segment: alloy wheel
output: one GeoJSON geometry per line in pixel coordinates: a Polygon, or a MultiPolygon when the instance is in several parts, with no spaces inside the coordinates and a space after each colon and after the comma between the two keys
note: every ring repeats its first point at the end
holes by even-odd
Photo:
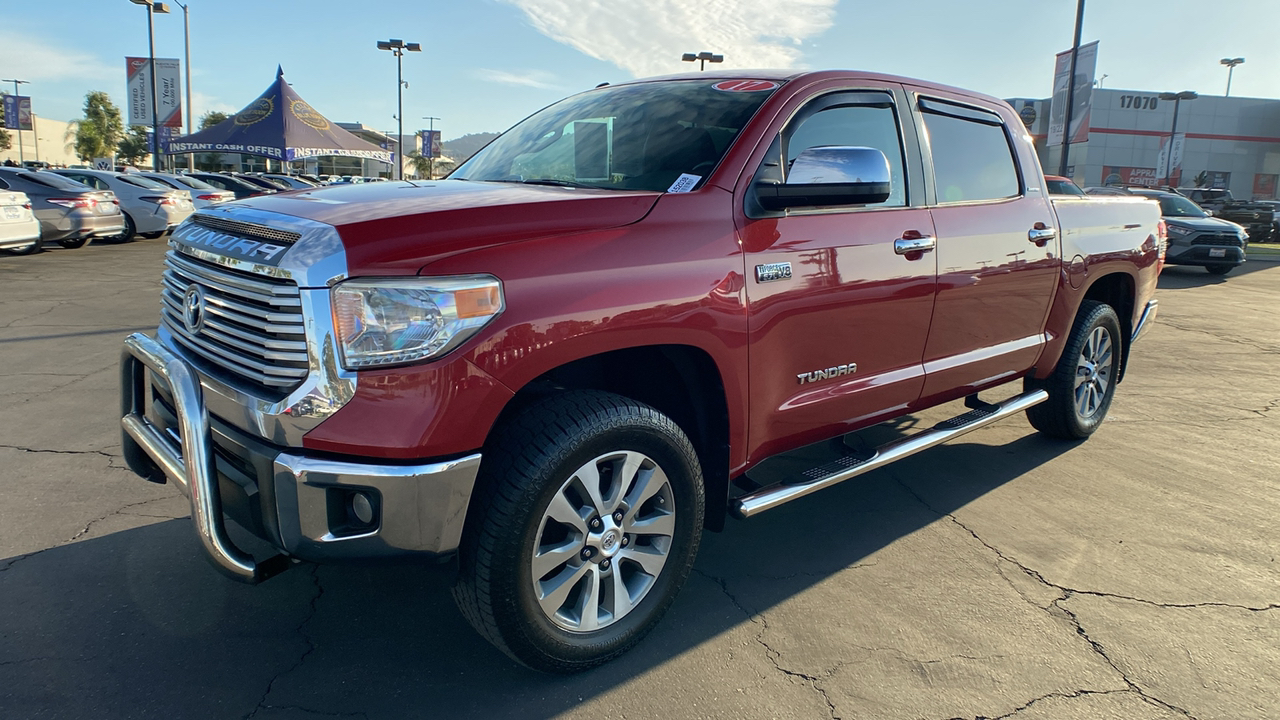
{"type": "Polygon", "coordinates": [[[562,629],[577,633],[593,632],[609,626],[623,618],[647,596],[667,562],[675,529],[675,502],[670,480],[660,466],[645,454],[633,451],[616,451],[601,455],[579,467],[557,490],[542,514],[530,559],[534,597],[547,619],[562,629]]]}

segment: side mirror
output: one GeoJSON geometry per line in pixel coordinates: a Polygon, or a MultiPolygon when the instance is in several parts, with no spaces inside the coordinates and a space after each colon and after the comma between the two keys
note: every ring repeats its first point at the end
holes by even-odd
{"type": "Polygon", "coordinates": [[[826,146],[805,149],[792,163],[785,183],[759,182],[755,188],[760,205],[769,210],[781,210],[795,207],[870,204],[883,202],[889,198],[891,185],[889,163],[884,153],[877,149],[866,147],[826,146]]]}
{"type": "Polygon", "coordinates": [[[1214,211],[1210,209],[1204,209],[1204,213],[1205,212],[1207,216],[1211,217],[1215,215],[1214,211]]]}

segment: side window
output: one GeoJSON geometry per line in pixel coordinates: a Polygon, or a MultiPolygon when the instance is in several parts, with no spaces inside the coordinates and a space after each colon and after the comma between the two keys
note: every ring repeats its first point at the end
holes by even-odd
{"type": "Polygon", "coordinates": [[[4,190],[10,189],[10,187],[8,183],[2,178],[0,178],[0,189],[6,189],[4,190]]]}
{"type": "Polygon", "coordinates": [[[1003,126],[993,113],[986,119],[987,113],[958,107],[956,112],[972,114],[972,119],[930,110],[930,106],[925,106],[923,115],[931,152],[938,203],[979,201],[1015,197],[1020,194],[1020,183],[1011,148],[1003,126]]]}
{"type": "Polygon", "coordinates": [[[902,145],[895,113],[892,105],[885,104],[852,104],[836,105],[819,110],[806,118],[791,132],[786,144],[786,164],[787,168],[805,149],[826,146],[857,146],[874,148],[882,151],[888,160],[891,176],[891,189],[889,198],[885,201],[868,207],[897,207],[906,205],[905,175],[902,145]]]}

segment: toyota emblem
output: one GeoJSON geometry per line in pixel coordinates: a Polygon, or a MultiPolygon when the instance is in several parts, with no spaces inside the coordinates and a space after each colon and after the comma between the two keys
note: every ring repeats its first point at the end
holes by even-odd
{"type": "Polygon", "coordinates": [[[191,284],[184,296],[182,312],[183,323],[189,333],[193,335],[198,334],[203,327],[205,312],[205,296],[200,286],[191,284]]]}

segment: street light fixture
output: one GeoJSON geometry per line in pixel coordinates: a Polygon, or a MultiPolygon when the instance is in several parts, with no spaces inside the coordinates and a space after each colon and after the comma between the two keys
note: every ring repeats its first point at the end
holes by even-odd
{"type": "Polygon", "coordinates": [[[682,56],[682,61],[689,62],[700,62],[700,70],[704,70],[706,62],[717,63],[722,63],[725,57],[720,54],[714,54],[707,51],[703,51],[696,54],[692,53],[684,53],[682,56]]]}
{"type": "Polygon", "coordinates": [[[1198,98],[1198,93],[1188,90],[1176,93],[1170,92],[1163,92],[1158,95],[1159,99],[1167,101],[1171,100],[1175,103],[1167,157],[1165,164],[1164,179],[1167,184],[1172,184],[1173,156],[1179,108],[1181,100],[1193,100],[1198,98]]]}
{"type": "Polygon", "coordinates": [[[387,41],[377,41],[378,50],[387,50],[393,52],[397,59],[397,85],[398,107],[397,119],[399,123],[399,127],[396,146],[397,179],[403,180],[403,160],[401,156],[403,131],[403,115],[402,92],[404,85],[402,74],[402,59],[404,52],[421,52],[421,45],[417,43],[407,43],[400,39],[391,39],[387,41]]]}
{"type": "Polygon", "coordinates": [[[153,14],[165,14],[169,13],[168,5],[162,2],[153,2],[153,0],[130,0],[132,3],[146,7],[149,39],[149,71],[151,86],[151,102],[153,138],[154,146],[152,150],[153,168],[154,172],[160,172],[160,136],[158,130],[158,115],[156,74],[154,44],[153,14]]]}
{"type": "Polygon", "coordinates": [[[1224,58],[1220,60],[1220,64],[1227,66],[1229,70],[1225,96],[1229,96],[1232,77],[1235,66],[1245,63],[1245,58],[1241,57],[1236,58],[1224,58]]]}
{"type": "MultiPolygon", "coordinates": [[[[18,131],[19,147],[20,164],[25,166],[25,161],[23,145],[21,120],[19,119],[14,123],[18,131]]],[[[30,84],[30,81],[15,79],[5,79],[0,81],[7,83],[12,82],[14,85],[14,94],[15,98],[20,95],[19,84],[30,84]]],[[[33,123],[33,133],[35,130],[33,123]]],[[[37,160],[38,158],[38,149],[37,151],[37,160]]]]}

